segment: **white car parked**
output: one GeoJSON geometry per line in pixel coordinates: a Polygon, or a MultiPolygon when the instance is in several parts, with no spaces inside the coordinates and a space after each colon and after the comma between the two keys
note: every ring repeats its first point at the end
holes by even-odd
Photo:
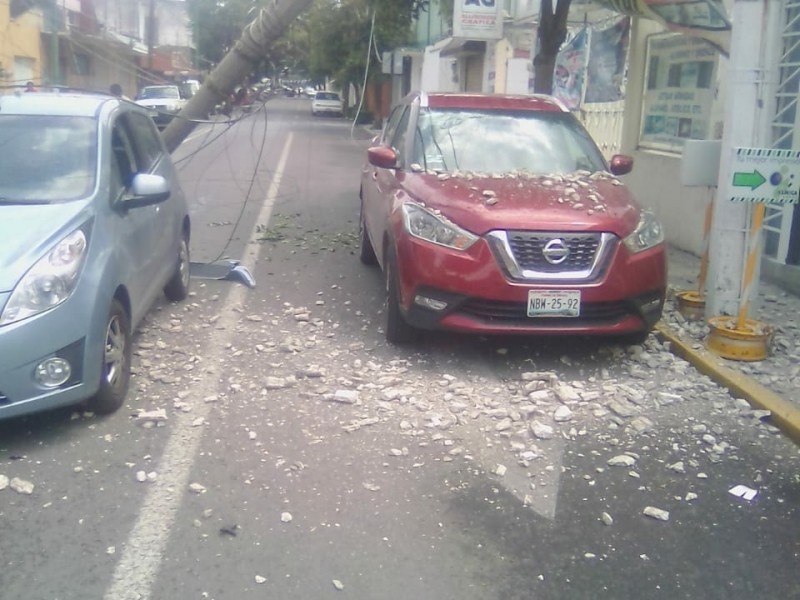
{"type": "Polygon", "coordinates": [[[342,117],[344,116],[344,107],[343,102],[338,93],[326,91],[318,91],[312,101],[311,109],[313,116],[324,115],[332,115],[342,117]]]}

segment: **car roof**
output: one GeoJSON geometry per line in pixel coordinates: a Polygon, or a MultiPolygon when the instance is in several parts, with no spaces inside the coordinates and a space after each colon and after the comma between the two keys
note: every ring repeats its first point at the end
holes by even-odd
{"type": "Polygon", "coordinates": [[[434,93],[419,92],[411,95],[420,98],[421,106],[432,108],[457,108],[513,110],[524,110],[554,112],[570,112],[559,100],[554,97],[542,94],[519,95],[499,94],[455,93],[438,92],[434,93]]]}
{"type": "Polygon", "coordinates": [[[95,117],[102,106],[108,102],[120,102],[115,98],[105,94],[89,93],[57,92],[17,92],[9,94],[0,95],[0,114],[64,116],[80,116],[95,117]]]}

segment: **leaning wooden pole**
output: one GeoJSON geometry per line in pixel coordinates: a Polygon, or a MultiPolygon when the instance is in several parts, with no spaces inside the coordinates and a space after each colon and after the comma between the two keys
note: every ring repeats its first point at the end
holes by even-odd
{"type": "Polygon", "coordinates": [[[261,9],[257,18],[245,28],[241,37],[218,65],[207,77],[200,89],[164,130],[163,135],[169,152],[173,152],[188,136],[196,126],[195,121],[206,119],[216,104],[226,99],[234,89],[248,74],[252,73],[264,57],[270,45],[282,35],[292,21],[312,4],[313,0],[267,0],[267,6],[261,9]]]}

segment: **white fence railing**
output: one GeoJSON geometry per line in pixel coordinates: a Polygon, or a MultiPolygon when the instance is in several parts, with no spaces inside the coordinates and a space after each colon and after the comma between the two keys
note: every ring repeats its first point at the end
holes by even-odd
{"type": "Polygon", "coordinates": [[[620,152],[623,126],[624,99],[616,102],[602,103],[591,103],[583,104],[578,112],[577,116],[595,140],[606,159],[620,152]]]}

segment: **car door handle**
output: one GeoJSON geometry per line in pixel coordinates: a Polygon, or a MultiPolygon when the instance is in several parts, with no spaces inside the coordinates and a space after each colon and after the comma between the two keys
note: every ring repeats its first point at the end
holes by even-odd
{"type": "Polygon", "coordinates": [[[377,180],[378,177],[377,172],[378,171],[373,171],[371,175],[373,180],[377,180]]]}

